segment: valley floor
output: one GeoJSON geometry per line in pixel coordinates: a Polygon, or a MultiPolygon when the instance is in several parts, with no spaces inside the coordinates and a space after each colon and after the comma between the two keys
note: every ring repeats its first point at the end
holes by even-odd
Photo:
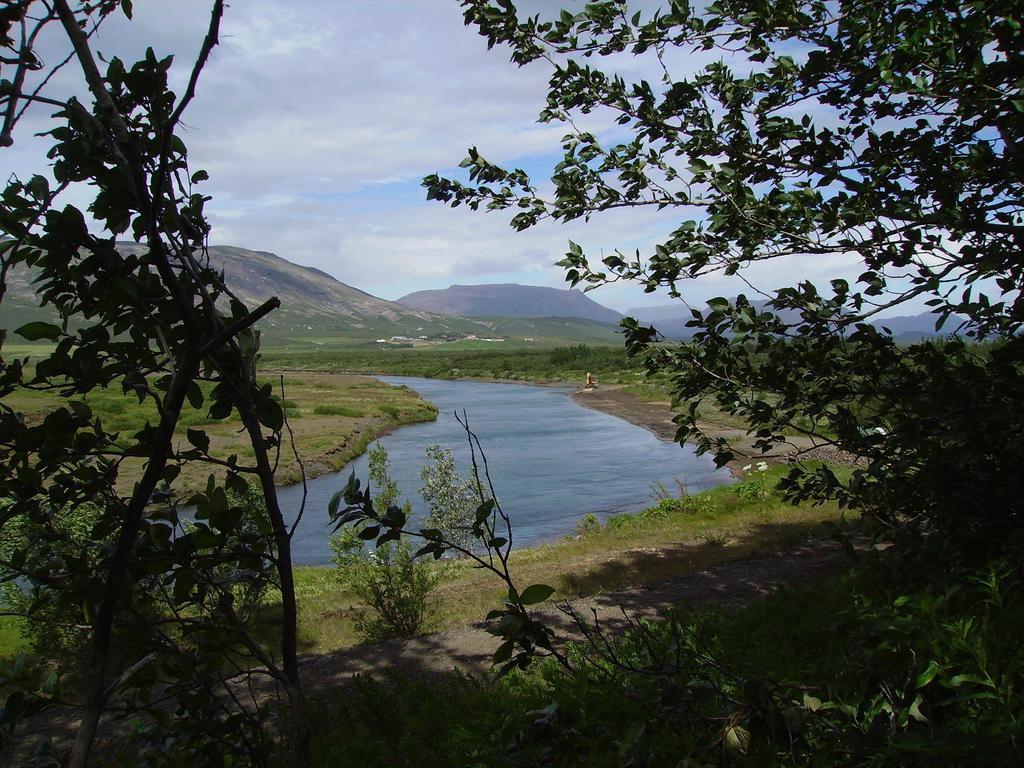
{"type": "MultiPolygon", "coordinates": [[[[570,609],[592,625],[595,619],[612,635],[619,634],[638,618],[655,618],[675,606],[739,608],[787,584],[805,581],[838,570],[848,564],[839,546],[824,538],[822,523],[840,522],[842,515],[834,506],[791,508],[769,490],[782,467],[751,475],[744,482],[659,506],[554,544],[516,551],[512,571],[520,584],[547,583],[556,587],[556,600],[540,610],[562,641],[586,639],[564,609],[570,609]],[[756,494],[737,493],[747,483],[756,494]]],[[[443,578],[437,589],[435,632],[404,639],[356,645],[349,614],[353,599],[339,587],[331,568],[301,568],[296,571],[304,680],[310,694],[322,697],[348,684],[356,673],[382,677],[394,671],[411,678],[434,677],[454,670],[485,674],[498,641],[479,618],[502,601],[502,590],[477,570],[460,566],[443,578]]],[[[576,401],[646,428],[665,441],[674,439],[676,428],[669,403],[647,401],[613,386],[574,394],[576,401]]],[[[360,384],[374,390],[369,382],[350,381],[352,398],[323,407],[321,392],[336,382],[324,374],[302,374],[302,387],[293,386],[289,394],[302,421],[316,417],[365,418],[369,405],[356,399],[360,384]]],[[[70,711],[50,711],[26,736],[41,728],[54,738],[74,731],[75,717],[70,711]]],[[[721,426],[721,434],[743,440],[743,430],[721,426]]],[[[414,394],[406,390],[401,405],[414,409],[417,404],[414,394]]],[[[738,459],[729,466],[739,476],[750,459],[738,459]]],[[[789,456],[783,450],[768,459],[782,464],[789,456]]],[[[812,446],[794,440],[793,452],[812,446]]]]}

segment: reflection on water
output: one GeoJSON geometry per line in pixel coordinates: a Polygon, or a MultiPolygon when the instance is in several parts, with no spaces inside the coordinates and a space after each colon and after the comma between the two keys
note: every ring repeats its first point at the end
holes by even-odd
{"type": "MultiPolygon", "coordinates": [[[[575,522],[590,511],[602,518],[617,512],[641,510],[652,503],[652,485],[661,481],[674,493],[677,479],[692,493],[729,482],[726,471],[716,472],[710,456],[695,456],[691,447],[661,441],[645,429],[579,405],[569,395],[570,389],[470,381],[451,381],[398,377],[380,377],[393,385],[407,384],[440,408],[437,422],[405,426],[380,440],[389,452],[392,475],[418,515],[426,513],[419,495],[419,469],[425,462],[425,446],[435,442],[452,449],[463,475],[469,475],[469,452],[463,431],[453,414],[465,412],[484,449],[499,500],[512,521],[516,547],[553,539],[570,532],[575,522]]],[[[365,484],[368,460],[364,454],[341,471],[310,480],[306,512],[293,541],[295,563],[320,564],[329,562],[327,507],[331,495],[343,486],[352,470],[365,484]]],[[[279,489],[286,516],[293,520],[301,498],[301,485],[279,489]]]]}

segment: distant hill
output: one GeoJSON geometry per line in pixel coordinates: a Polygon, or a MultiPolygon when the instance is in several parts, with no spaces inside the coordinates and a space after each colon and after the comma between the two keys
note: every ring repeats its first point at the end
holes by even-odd
{"type": "Polygon", "coordinates": [[[940,330],[936,330],[935,325],[938,318],[938,313],[926,312],[910,316],[900,316],[874,320],[871,324],[877,328],[886,328],[891,332],[894,338],[900,341],[914,341],[924,338],[949,335],[957,331],[958,327],[967,319],[957,315],[951,315],[940,330]]]}
{"type": "Polygon", "coordinates": [[[283,306],[344,316],[356,321],[377,319],[396,322],[430,319],[428,313],[411,311],[406,307],[376,297],[342,282],[318,269],[297,265],[269,252],[256,251],[230,246],[213,246],[209,250],[212,263],[223,270],[228,286],[248,303],[254,304],[274,295],[281,299],[283,306]]]}
{"type": "MultiPolygon", "coordinates": [[[[889,330],[897,341],[913,341],[953,333],[964,319],[955,315],[951,316],[942,329],[936,332],[935,325],[938,315],[930,312],[909,316],[903,316],[872,320],[870,324],[879,329],[885,328],[889,330]]],[[[689,310],[682,303],[668,305],[662,305],[629,309],[627,315],[636,319],[643,323],[655,326],[659,332],[670,338],[681,339],[690,338],[695,330],[685,325],[692,317],[689,310]]],[[[757,308],[765,307],[766,301],[753,301],[752,305],[757,308]]],[[[704,309],[703,305],[695,305],[698,309],[704,309]]]]}
{"type": "MultiPolygon", "coordinates": [[[[283,305],[259,324],[265,345],[310,348],[375,345],[379,339],[433,337],[506,337],[509,341],[547,343],[582,342],[612,344],[622,343],[615,329],[601,323],[577,319],[479,319],[425,311],[375,297],[314,268],[297,265],[271,253],[230,246],[212,246],[209,250],[211,264],[224,271],[227,285],[251,307],[273,296],[279,297],[283,305]]],[[[18,269],[9,274],[7,292],[0,306],[0,328],[13,329],[33,320],[54,320],[53,310],[38,307],[31,270],[18,269]]],[[[137,243],[120,243],[119,249],[130,251],[141,248],[137,243]]]]}
{"type": "Polygon", "coordinates": [[[398,299],[398,303],[414,309],[445,314],[475,317],[558,317],[577,318],[608,323],[617,323],[622,314],[596,303],[581,291],[507,283],[509,284],[454,285],[446,289],[418,291],[398,299]]]}

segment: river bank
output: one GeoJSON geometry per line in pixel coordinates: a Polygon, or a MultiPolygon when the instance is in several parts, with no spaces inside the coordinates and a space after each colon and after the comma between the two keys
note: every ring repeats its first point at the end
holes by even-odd
{"type": "MultiPolygon", "coordinates": [[[[370,444],[403,426],[436,420],[437,409],[409,388],[394,387],[370,376],[311,372],[279,371],[260,371],[260,377],[280,381],[281,401],[288,419],[286,438],[275,473],[275,483],[280,488],[296,484],[338,471],[365,452],[370,444]]],[[[199,424],[210,435],[212,454],[221,459],[235,453],[243,464],[251,456],[250,449],[239,435],[239,420],[232,418],[222,421],[199,424]]],[[[216,469],[200,463],[186,465],[175,488],[182,494],[205,488],[207,475],[216,469]]],[[[125,479],[133,481],[135,467],[130,467],[125,479]]]]}
{"type": "MultiPolygon", "coordinates": [[[[646,429],[664,441],[676,441],[678,425],[673,421],[675,414],[669,401],[647,401],[616,386],[603,386],[598,388],[578,390],[572,394],[573,399],[581,405],[614,416],[646,429]]],[[[735,458],[725,466],[735,475],[742,476],[745,472],[744,468],[755,462],[764,461],[770,465],[792,462],[798,456],[809,458],[827,458],[816,454],[826,449],[807,436],[791,436],[774,450],[765,454],[754,446],[755,437],[747,433],[744,429],[703,419],[697,423],[705,434],[714,439],[725,439],[733,448],[735,458]]]]}

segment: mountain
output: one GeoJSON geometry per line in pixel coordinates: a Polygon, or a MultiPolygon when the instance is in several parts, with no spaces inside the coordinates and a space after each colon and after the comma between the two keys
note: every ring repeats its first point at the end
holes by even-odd
{"type": "Polygon", "coordinates": [[[877,328],[887,328],[897,341],[916,341],[923,338],[952,335],[967,318],[952,314],[938,332],[935,327],[939,314],[931,312],[925,312],[916,315],[908,316],[900,316],[874,320],[870,323],[877,328]]]}
{"type": "MultiPolygon", "coordinates": [[[[897,341],[915,341],[925,338],[952,334],[965,319],[953,314],[942,328],[936,332],[935,324],[938,317],[937,313],[926,312],[915,315],[871,320],[870,324],[879,329],[888,329],[897,341]]],[[[662,305],[629,309],[627,315],[636,319],[643,323],[655,326],[659,332],[670,338],[683,339],[691,337],[694,332],[694,328],[689,328],[685,325],[692,317],[688,308],[679,302],[673,305],[662,305]]],[[[788,310],[780,314],[785,320],[788,316],[792,321],[799,320],[798,313],[788,310]]],[[[751,305],[758,309],[765,308],[766,301],[752,301],[751,305]]],[[[703,305],[693,305],[699,309],[704,309],[703,305]]]]}
{"type": "MultiPolygon", "coordinates": [[[[224,272],[227,285],[252,308],[273,295],[281,300],[282,306],[260,322],[264,345],[310,348],[377,345],[378,340],[404,336],[403,342],[430,337],[450,340],[467,337],[488,338],[506,338],[520,342],[531,338],[531,343],[558,342],[622,343],[614,329],[602,323],[567,318],[526,320],[517,318],[485,320],[431,312],[380,299],[344,283],[317,269],[294,264],[272,253],[229,246],[212,246],[209,250],[211,264],[224,272]]],[[[55,320],[55,312],[37,305],[32,271],[20,267],[9,274],[7,292],[0,306],[0,328],[13,329],[33,320],[55,320]]],[[[127,252],[143,248],[136,243],[118,243],[118,249],[127,252]]]]}
{"type": "Polygon", "coordinates": [[[600,305],[580,291],[508,283],[504,284],[455,285],[443,290],[428,290],[411,293],[397,300],[401,304],[411,308],[444,314],[474,317],[561,317],[576,318],[615,324],[621,317],[620,313],[600,305]]]}
{"type": "Polygon", "coordinates": [[[282,306],[313,312],[327,313],[351,318],[355,321],[377,319],[400,322],[429,319],[428,313],[411,311],[406,307],[376,297],[342,282],[318,269],[297,265],[269,252],[256,251],[230,246],[214,246],[209,249],[211,261],[216,267],[222,269],[228,286],[249,304],[255,304],[275,295],[282,300],[282,306]]]}

